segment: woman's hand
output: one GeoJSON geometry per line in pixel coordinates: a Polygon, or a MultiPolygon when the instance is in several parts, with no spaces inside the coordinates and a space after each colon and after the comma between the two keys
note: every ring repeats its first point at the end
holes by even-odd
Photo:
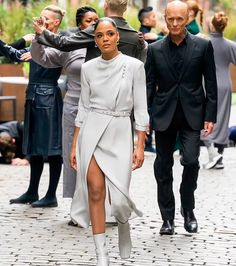
{"type": "Polygon", "coordinates": [[[33,27],[35,31],[37,34],[41,34],[46,28],[45,23],[45,21],[43,17],[34,17],[33,20],[33,27]]]}
{"type": "Polygon", "coordinates": [[[77,166],[76,155],[76,151],[77,141],[79,133],[80,128],[76,127],[75,127],[73,139],[71,147],[70,156],[69,161],[70,159],[70,164],[73,169],[77,171],[77,166]]]}
{"type": "Polygon", "coordinates": [[[137,131],[137,137],[138,137],[137,141],[137,145],[133,153],[133,163],[132,170],[134,170],[141,167],[144,161],[144,150],[145,142],[146,132],[144,131],[137,131]]]}
{"type": "Polygon", "coordinates": [[[76,148],[72,146],[70,153],[70,163],[71,167],[75,170],[77,170],[77,166],[76,155],[76,148]]]}
{"type": "Polygon", "coordinates": [[[136,148],[133,153],[133,163],[132,170],[138,169],[139,168],[143,165],[144,159],[144,149],[142,148],[136,148]]]}

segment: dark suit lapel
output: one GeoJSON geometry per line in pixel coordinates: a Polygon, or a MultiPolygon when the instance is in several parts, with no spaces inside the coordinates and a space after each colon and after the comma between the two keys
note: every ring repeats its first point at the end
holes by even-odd
{"type": "Polygon", "coordinates": [[[189,40],[187,41],[187,45],[186,52],[184,58],[183,66],[179,77],[179,79],[180,81],[187,68],[189,63],[190,63],[192,56],[192,55],[194,48],[194,40],[193,40],[191,35],[189,33],[188,36],[189,40]]]}
{"type": "Polygon", "coordinates": [[[169,44],[169,40],[167,36],[163,41],[162,44],[162,49],[161,49],[165,58],[167,64],[170,70],[170,72],[176,80],[177,78],[178,80],[178,77],[175,70],[173,65],[171,63],[171,58],[169,44]]]}

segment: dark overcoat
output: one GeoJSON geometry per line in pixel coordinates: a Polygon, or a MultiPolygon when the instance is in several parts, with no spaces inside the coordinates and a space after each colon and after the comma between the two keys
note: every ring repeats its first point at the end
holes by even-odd
{"type": "MultiPolygon", "coordinates": [[[[33,61],[30,61],[29,83],[26,90],[25,112],[24,117],[23,151],[24,154],[29,156],[36,155],[48,156],[59,155],[62,153],[62,108],[63,105],[61,92],[57,82],[61,73],[61,68],[46,69],[33,61]]],[[[24,53],[30,50],[30,48],[26,48],[21,50],[18,50],[0,41],[0,52],[9,58],[13,61],[17,62],[21,61],[20,56],[24,53]]]]}

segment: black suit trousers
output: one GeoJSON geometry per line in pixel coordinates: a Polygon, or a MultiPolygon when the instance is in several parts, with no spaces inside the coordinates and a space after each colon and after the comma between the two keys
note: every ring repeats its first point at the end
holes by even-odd
{"type": "Polygon", "coordinates": [[[186,120],[180,103],[178,103],[174,116],[169,127],[164,131],[155,131],[156,151],[156,158],[154,164],[154,172],[158,187],[158,202],[162,217],[163,220],[170,220],[174,219],[175,213],[175,200],[172,186],[173,184],[173,173],[172,169],[174,162],[173,153],[174,153],[177,134],[179,132],[179,138],[183,148],[181,159],[181,163],[183,167],[182,180],[180,187],[180,194],[182,207],[187,210],[192,210],[195,206],[194,192],[197,187],[197,181],[199,169],[199,161],[198,161],[200,149],[200,131],[191,128],[186,120]]]}

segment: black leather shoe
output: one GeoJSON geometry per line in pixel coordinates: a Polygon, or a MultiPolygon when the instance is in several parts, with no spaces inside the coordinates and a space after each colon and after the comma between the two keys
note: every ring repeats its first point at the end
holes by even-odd
{"type": "Polygon", "coordinates": [[[41,199],[32,203],[31,205],[33,208],[37,208],[52,207],[57,207],[58,205],[56,197],[52,198],[47,198],[45,197],[41,199]]]}
{"type": "Polygon", "coordinates": [[[163,235],[173,235],[174,233],[174,221],[172,220],[164,220],[162,226],[160,230],[160,234],[163,235]]]}
{"type": "Polygon", "coordinates": [[[25,204],[29,203],[30,204],[38,200],[39,196],[37,195],[30,195],[26,193],[23,194],[19,197],[14,199],[10,199],[9,203],[12,204],[25,204]]]}
{"type": "Polygon", "coordinates": [[[195,216],[193,210],[187,211],[188,210],[184,210],[181,206],[181,214],[184,218],[184,227],[187,232],[192,233],[197,233],[198,228],[198,224],[195,216]]]}

